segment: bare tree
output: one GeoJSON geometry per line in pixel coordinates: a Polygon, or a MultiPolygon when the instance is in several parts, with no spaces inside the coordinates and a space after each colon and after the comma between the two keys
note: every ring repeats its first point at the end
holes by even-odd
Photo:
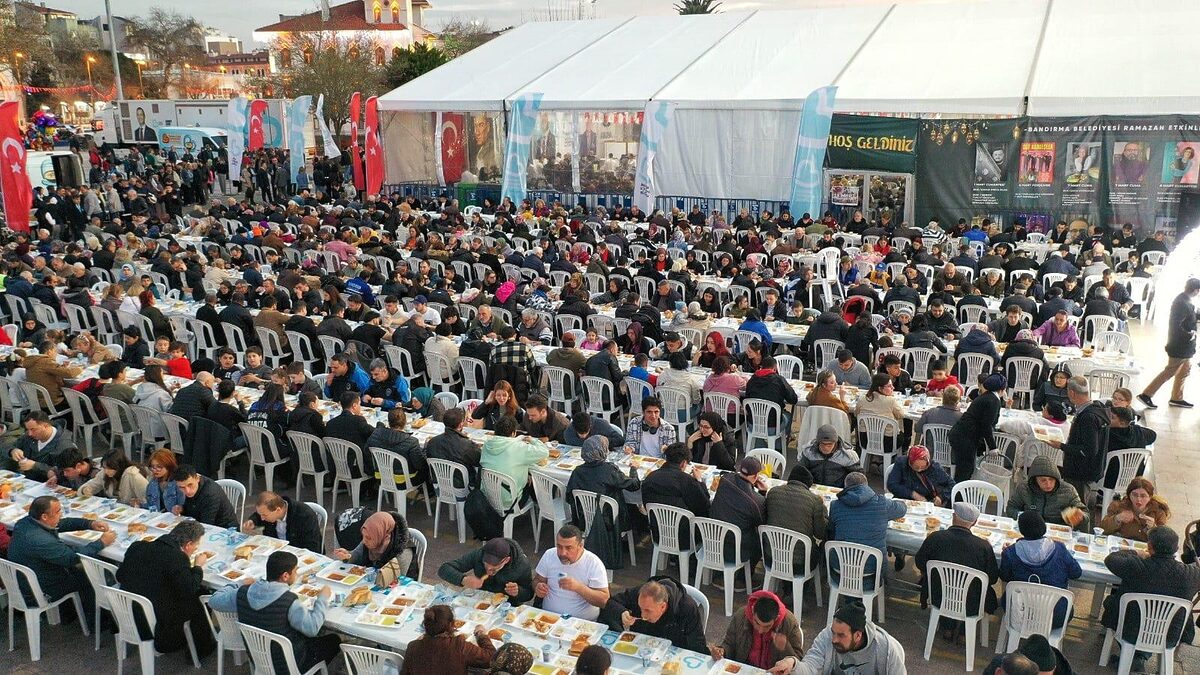
{"type": "Polygon", "coordinates": [[[128,36],[129,43],[144,48],[150,59],[160,66],[163,90],[183,76],[181,65],[192,60],[198,61],[204,58],[204,26],[194,18],[177,12],[155,7],[150,9],[148,16],[133,18],[128,36]],[[179,68],[179,74],[174,73],[179,68]]]}

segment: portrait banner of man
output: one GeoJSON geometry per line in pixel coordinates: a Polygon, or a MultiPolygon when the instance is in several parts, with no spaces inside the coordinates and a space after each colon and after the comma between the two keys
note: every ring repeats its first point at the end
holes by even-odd
{"type": "Polygon", "coordinates": [[[1113,154],[1113,169],[1112,184],[1120,186],[1143,186],[1150,159],[1150,148],[1148,144],[1136,141],[1121,141],[1114,143],[1113,154]]]}
{"type": "Polygon", "coordinates": [[[495,119],[488,112],[479,112],[471,114],[471,132],[468,145],[468,169],[481,182],[494,182],[499,180],[500,172],[502,140],[499,136],[500,131],[495,119]]]}

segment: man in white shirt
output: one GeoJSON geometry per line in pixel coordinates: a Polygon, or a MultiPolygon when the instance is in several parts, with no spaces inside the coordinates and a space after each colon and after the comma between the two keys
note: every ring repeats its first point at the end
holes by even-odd
{"type": "Polygon", "coordinates": [[[427,306],[427,297],[423,295],[419,295],[414,298],[412,315],[420,314],[423,317],[425,325],[431,327],[435,327],[442,321],[439,312],[427,306]]]}
{"type": "Polygon", "coordinates": [[[394,296],[389,295],[384,300],[384,309],[380,312],[381,324],[389,333],[395,329],[403,325],[409,318],[409,314],[403,310],[398,299],[394,296]]]}
{"type": "Polygon", "coordinates": [[[607,572],[600,558],[584,548],[584,536],[576,526],[567,524],[557,532],[555,549],[544,553],[535,570],[535,595],[543,600],[542,608],[549,611],[595,621],[604,605],[608,602],[610,595],[607,572]]]}

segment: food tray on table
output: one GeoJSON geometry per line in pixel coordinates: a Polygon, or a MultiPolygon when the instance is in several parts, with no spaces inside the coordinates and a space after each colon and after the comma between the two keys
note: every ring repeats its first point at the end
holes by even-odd
{"type": "Polygon", "coordinates": [[[248,560],[236,560],[231,563],[218,560],[211,563],[207,566],[208,570],[222,578],[223,581],[237,583],[241,583],[247,578],[256,579],[256,571],[253,564],[248,560]]]}
{"type": "Polygon", "coordinates": [[[312,571],[319,566],[323,564],[329,560],[323,556],[319,555],[307,550],[285,545],[281,550],[289,552],[297,557],[298,565],[298,570],[302,575],[312,571]]]}
{"type": "Polygon", "coordinates": [[[371,602],[355,618],[355,623],[380,627],[393,628],[402,626],[406,622],[408,615],[412,608],[407,606],[400,606],[378,602],[371,602]]]}
{"type": "Polygon", "coordinates": [[[1032,431],[1035,439],[1043,443],[1051,441],[1064,442],[1065,438],[1061,429],[1057,428],[1044,426],[1040,425],[1032,425],[1032,431]]]}
{"type": "Polygon", "coordinates": [[[505,615],[503,623],[508,626],[536,634],[543,637],[548,637],[550,633],[564,618],[560,615],[529,606],[521,606],[510,611],[505,615]]]}
{"type": "Polygon", "coordinates": [[[431,605],[434,597],[433,589],[420,584],[411,584],[407,586],[403,586],[392,589],[387,593],[388,603],[396,606],[418,608],[422,609],[431,605]]]}
{"type": "MultiPolygon", "coordinates": [[[[532,675],[570,675],[575,672],[577,659],[566,655],[557,655],[552,657],[551,663],[537,662],[527,671],[532,675]]],[[[535,659],[540,659],[540,656],[535,655],[535,659]]]]}
{"type": "Polygon", "coordinates": [[[0,521],[9,522],[14,522],[25,516],[27,512],[22,506],[9,501],[0,500],[0,521]]]}
{"type": "Polygon", "coordinates": [[[550,630],[550,637],[560,640],[565,643],[569,643],[569,651],[576,652],[591,644],[598,644],[608,629],[606,625],[576,617],[564,617],[550,630]]]}
{"type": "Polygon", "coordinates": [[[671,645],[669,640],[645,635],[629,631],[625,631],[618,634],[614,643],[608,647],[615,653],[627,656],[642,658],[652,658],[662,655],[671,645]]]}
{"type": "Polygon", "coordinates": [[[363,581],[368,573],[368,569],[364,567],[344,564],[338,564],[334,565],[328,565],[319,571],[316,576],[327,581],[348,586],[353,586],[363,581]]]}
{"type": "Polygon", "coordinates": [[[77,542],[88,543],[99,540],[103,533],[99,531],[90,529],[86,530],[80,530],[60,533],[62,537],[69,538],[77,542]]]}
{"type": "Polygon", "coordinates": [[[126,505],[118,505],[106,511],[99,514],[99,519],[109,522],[127,524],[132,522],[140,516],[142,510],[126,505]]]}
{"type": "Polygon", "coordinates": [[[715,664],[709,671],[709,675],[767,675],[769,671],[752,666],[725,659],[723,659],[715,664]]]}
{"type": "Polygon", "coordinates": [[[454,606],[482,611],[488,611],[509,599],[504,593],[494,593],[478,589],[463,588],[457,591],[450,603],[454,606]]]}

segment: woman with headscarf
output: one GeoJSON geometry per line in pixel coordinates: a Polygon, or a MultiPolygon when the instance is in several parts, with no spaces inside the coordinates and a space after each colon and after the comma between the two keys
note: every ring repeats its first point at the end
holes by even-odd
{"type": "Polygon", "coordinates": [[[620,507],[620,521],[625,524],[627,508],[624,501],[624,491],[640,490],[640,481],[637,477],[636,470],[631,467],[629,477],[623,476],[617,466],[608,460],[609,445],[607,436],[593,435],[586,438],[580,451],[584,463],[573,470],[566,486],[565,495],[565,502],[574,511],[573,522],[582,528],[585,515],[577,510],[573,495],[574,490],[584,490],[614,498],[620,507]]]}
{"type": "Polygon", "coordinates": [[[696,463],[713,465],[722,471],[733,471],[736,441],[731,438],[729,444],[725,443],[725,435],[728,428],[723,415],[713,411],[706,411],[699,414],[697,430],[686,439],[692,454],[692,458],[696,463]],[[729,451],[734,447],[734,453],[729,451]]]}
{"type": "Polygon", "coordinates": [[[30,312],[25,314],[19,327],[17,333],[17,346],[24,348],[38,348],[43,341],[46,331],[46,327],[37,317],[34,313],[30,312]]]}
{"type": "Polygon", "coordinates": [[[702,310],[699,302],[693,301],[686,306],[686,321],[679,327],[683,328],[700,331],[702,334],[708,332],[711,327],[712,323],[709,313],[702,310]]]}
{"type": "Polygon", "coordinates": [[[652,341],[643,335],[643,327],[640,322],[634,321],[627,327],[626,332],[616,339],[617,344],[621,352],[628,355],[635,355],[649,352],[654,345],[652,341]]]}
{"type": "Polygon", "coordinates": [[[435,421],[440,422],[446,409],[444,403],[435,397],[435,391],[429,387],[420,387],[413,390],[409,404],[409,410],[424,419],[429,418],[435,421]]]}
{"type": "Polygon", "coordinates": [[[487,675],[525,675],[533,667],[534,657],[530,650],[519,644],[510,642],[501,646],[497,651],[491,662],[487,675]]]}
{"type": "Polygon", "coordinates": [[[477,644],[470,643],[466,636],[458,634],[454,627],[454,611],[449,605],[439,604],[425,609],[422,620],[423,634],[407,646],[401,675],[424,675],[428,673],[437,673],[445,675],[466,675],[469,668],[485,668],[490,666],[492,659],[497,653],[483,626],[477,626],[474,635],[477,644]]]}
{"type": "Polygon", "coordinates": [[[975,469],[976,458],[980,456],[986,451],[998,447],[993,433],[998,422],[1003,404],[1001,396],[1007,386],[1007,379],[1001,373],[992,373],[983,379],[982,386],[983,393],[977,397],[950,430],[948,439],[950,443],[954,469],[954,479],[956,483],[971,479],[975,469]]]}
{"type": "Polygon", "coordinates": [[[387,587],[401,577],[407,576],[413,560],[414,552],[410,546],[411,542],[405,517],[396,512],[380,511],[368,517],[361,526],[361,543],[352,551],[348,551],[344,548],[335,549],[332,554],[334,558],[355,565],[370,567],[379,571],[374,584],[381,587],[387,587]]]}

